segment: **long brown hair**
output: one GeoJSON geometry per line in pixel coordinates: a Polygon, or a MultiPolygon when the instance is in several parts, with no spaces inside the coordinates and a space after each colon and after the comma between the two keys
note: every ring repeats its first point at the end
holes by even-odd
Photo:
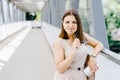
{"type": "MultiPolygon", "coordinates": [[[[75,33],[76,37],[79,38],[80,41],[84,41],[85,39],[83,33],[82,25],[79,14],[76,10],[72,9],[68,9],[70,10],[66,11],[62,18],[62,21],[64,21],[64,19],[66,16],[73,15],[75,18],[77,22],[77,31],[75,33]]],[[[67,34],[65,30],[64,31],[63,22],[62,24],[62,29],[60,34],[59,37],[65,39],[69,39],[67,34]]]]}

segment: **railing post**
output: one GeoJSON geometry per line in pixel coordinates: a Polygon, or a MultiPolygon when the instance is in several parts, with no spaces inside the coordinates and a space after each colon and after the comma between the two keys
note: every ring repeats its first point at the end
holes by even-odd
{"type": "Polygon", "coordinates": [[[90,33],[91,35],[103,43],[105,48],[109,49],[109,47],[107,37],[106,29],[105,22],[104,18],[102,5],[101,0],[87,0],[88,11],[89,19],[90,33]]]}

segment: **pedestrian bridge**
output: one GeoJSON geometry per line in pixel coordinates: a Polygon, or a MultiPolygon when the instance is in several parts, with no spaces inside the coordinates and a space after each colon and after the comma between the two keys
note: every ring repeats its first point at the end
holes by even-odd
{"type": "MultiPolygon", "coordinates": [[[[2,34],[0,37],[1,41],[0,42],[0,80],[53,80],[54,75],[55,71],[55,68],[53,55],[51,47],[54,40],[58,35],[60,30],[56,27],[47,23],[43,22],[39,22],[42,24],[37,24],[33,29],[30,21],[26,21],[24,22],[18,22],[11,24],[2,25],[2,30],[1,28],[2,34]],[[14,27],[14,26],[18,26],[19,23],[19,29],[14,27]],[[4,30],[9,30],[5,32],[4,31],[4,30]],[[15,31],[10,31],[13,30],[15,31]]],[[[120,80],[120,75],[119,77],[120,71],[120,55],[117,54],[109,50],[104,48],[100,53],[97,58],[97,61],[99,65],[99,69],[96,73],[95,80],[120,80]]],[[[91,47],[90,49],[89,47],[90,51],[92,51],[91,47]]]]}
{"type": "MultiPolygon", "coordinates": [[[[0,80],[53,80],[54,75],[55,71],[54,59],[52,51],[52,46],[53,42],[58,35],[60,31],[59,29],[61,24],[61,18],[66,10],[72,8],[76,10],[80,13],[81,20],[84,28],[86,32],[87,32],[92,36],[103,43],[104,44],[104,48],[100,53],[97,58],[98,66],[99,64],[99,69],[96,73],[95,80],[120,80],[120,55],[117,54],[109,50],[109,48],[107,36],[106,31],[105,20],[103,12],[102,0],[0,0],[0,80]]],[[[93,48],[89,47],[91,53],[92,49],[93,48]]],[[[109,4],[106,1],[105,4],[109,4]]]]}

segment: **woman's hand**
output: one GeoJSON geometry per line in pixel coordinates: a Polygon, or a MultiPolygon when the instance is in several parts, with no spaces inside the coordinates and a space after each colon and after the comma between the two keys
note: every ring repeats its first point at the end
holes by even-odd
{"type": "Polygon", "coordinates": [[[72,45],[73,49],[78,49],[80,45],[80,40],[77,38],[75,38],[72,45]]]}
{"type": "Polygon", "coordinates": [[[94,57],[90,57],[88,63],[89,68],[90,67],[92,73],[96,72],[98,69],[99,68],[96,62],[96,59],[94,57]]]}

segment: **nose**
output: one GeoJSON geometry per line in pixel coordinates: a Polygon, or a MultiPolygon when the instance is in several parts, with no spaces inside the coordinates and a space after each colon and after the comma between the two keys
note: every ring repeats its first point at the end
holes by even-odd
{"type": "Polygon", "coordinates": [[[69,25],[71,27],[73,27],[73,23],[71,21],[69,25]]]}

